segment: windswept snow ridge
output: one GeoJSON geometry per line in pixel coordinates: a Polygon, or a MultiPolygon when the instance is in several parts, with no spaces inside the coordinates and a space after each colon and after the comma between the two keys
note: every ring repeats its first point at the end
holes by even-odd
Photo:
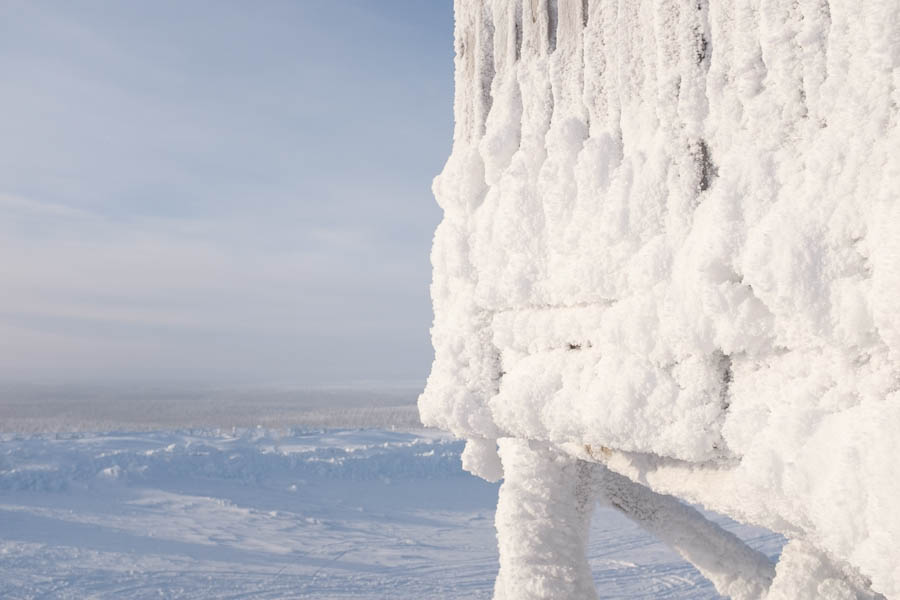
{"type": "MultiPolygon", "coordinates": [[[[433,190],[445,214],[433,240],[434,366],[419,406],[423,422],[471,440],[464,456],[466,468],[493,481],[502,475],[495,439],[526,439],[579,460],[602,463],[639,484],[778,531],[797,541],[776,571],[770,597],[865,597],[869,590],[900,599],[900,460],[900,200],[900,3],[893,0],[741,0],[730,2],[659,0],[456,0],[456,122],[453,151],[433,190]],[[839,583],[820,589],[799,583],[818,563],[839,583]]],[[[556,477],[551,462],[532,461],[534,481],[556,477]]],[[[566,593],[537,590],[516,598],[563,598],[566,593]]],[[[515,522],[500,530],[501,564],[505,535],[515,535],[515,522]]],[[[529,556],[514,561],[526,574],[529,556]]]]}
{"type": "Polygon", "coordinates": [[[319,431],[284,431],[255,429],[223,432],[215,430],[193,430],[189,432],[152,432],[141,434],[64,434],[37,436],[0,435],[4,450],[0,455],[0,490],[58,491],[88,485],[99,476],[137,485],[150,483],[169,478],[199,478],[232,479],[250,484],[291,479],[296,481],[385,479],[396,480],[440,479],[459,475],[459,443],[451,441],[418,436],[407,433],[378,432],[376,441],[367,439],[365,432],[335,431],[326,434],[319,431]],[[95,452],[72,452],[79,446],[102,449],[95,452]]]}

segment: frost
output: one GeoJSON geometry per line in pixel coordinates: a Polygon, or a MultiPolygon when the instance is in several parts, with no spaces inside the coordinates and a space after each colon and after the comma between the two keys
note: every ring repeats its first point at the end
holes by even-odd
{"type": "MultiPolygon", "coordinates": [[[[689,555],[725,595],[774,598],[868,597],[869,591],[900,599],[900,514],[894,508],[900,497],[900,311],[900,130],[897,125],[900,102],[900,4],[820,0],[756,2],[456,0],[456,125],[453,152],[433,188],[445,216],[433,239],[434,367],[419,404],[422,421],[468,439],[464,467],[490,480],[506,473],[497,516],[502,565],[496,598],[589,598],[580,559],[579,516],[570,499],[552,500],[538,491],[556,480],[563,498],[571,482],[569,461],[584,461],[627,477],[642,493],[674,496],[777,531],[793,540],[773,575],[738,559],[704,571],[702,550],[689,555]],[[551,524],[528,524],[543,542],[514,542],[528,517],[510,509],[520,488],[551,524]],[[527,460],[518,455],[536,443],[560,459],[527,460]],[[819,568],[833,584],[813,589],[819,568]],[[521,487],[510,486],[510,463],[517,466],[521,487]]],[[[691,520],[672,512],[675,531],[689,531],[691,520]]],[[[725,539],[712,534],[697,547],[723,547],[725,539]]]]}

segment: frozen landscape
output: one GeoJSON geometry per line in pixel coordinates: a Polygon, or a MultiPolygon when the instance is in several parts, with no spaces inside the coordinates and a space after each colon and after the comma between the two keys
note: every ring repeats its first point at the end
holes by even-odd
{"type": "MultiPolygon", "coordinates": [[[[67,433],[59,420],[48,420],[43,428],[32,419],[29,429],[0,434],[0,597],[7,599],[50,598],[281,598],[354,599],[491,598],[497,570],[497,551],[493,519],[498,487],[462,471],[459,458],[463,443],[424,429],[274,428],[204,428],[95,433],[82,430],[92,424],[71,422],[67,433]]],[[[600,509],[592,523],[588,555],[595,582],[603,598],[719,598],[712,586],[690,565],[612,509],[600,509]]],[[[784,541],[779,535],[718,519],[774,559],[784,541]]],[[[328,425],[346,423],[346,408],[333,413],[328,425]]],[[[139,426],[146,417],[132,415],[128,425],[139,426]]]]}
{"type": "Polygon", "coordinates": [[[241,3],[149,3],[93,8],[16,4],[0,61],[14,84],[0,98],[0,114],[17,115],[0,158],[0,255],[16,258],[0,263],[0,381],[102,381],[111,387],[0,384],[0,598],[491,598],[495,600],[595,600],[603,598],[729,598],[733,600],[900,600],[900,1],[891,0],[453,0],[453,46],[448,2],[339,2],[271,2],[249,14],[241,3]],[[418,109],[453,96],[452,148],[428,195],[423,173],[435,174],[438,113],[418,109]],[[432,367],[425,386],[427,320],[425,245],[431,242],[432,367]],[[145,381],[215,381],[223,387],[187,390],[132,385],[145,381]],[[321,386],[310,390],[238,387],[280,380],[321,386]],[[368,382],[351,389],[323,387],[331,382],[368,382]],[[438,31],[445,33],[443,51],[430,50],[438,31]],[[388,389],[373,382],[416,382],[388,389]]]}

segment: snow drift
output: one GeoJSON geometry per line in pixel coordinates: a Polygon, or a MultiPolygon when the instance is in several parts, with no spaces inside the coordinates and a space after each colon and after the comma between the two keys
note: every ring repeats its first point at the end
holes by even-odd
{"type": "MultiPolygon", "coordinates": [[[[671,495],[774,530],[792,539],[774,572],[741,552],[702,571],[733,598],[900,597],[900,467],[900,201],[900,84],[900,4],[894,0],[739,0],[732,2],[657,0],[456,0],[455,145],[433,191],[444,213],[432,252],[435,363],[419,405],[422,421],[468,439],[463,465],[490,480],[506,475],[497,516],[501,559],[496,598],[591,597],[575,549],[594,498],[611,502],[612,481],[634,485],[620,509],[652,528],[652,519],[630,508],[646,492],[677,503],[671,495]],[[542,546],[514,540],[528,518],[553,522],[542,546]],[[573,481],[575,472],[584,480],[579,492],[539,495],[550,480],[573,481]],[[535,513],[513,517],[518,500],[536,492],[535,513]]],[[[722,538],[694,536],[683,553],[705,556],[722,538]]],[[[694,521],[667,503],[675,538],[694,521]]]]}

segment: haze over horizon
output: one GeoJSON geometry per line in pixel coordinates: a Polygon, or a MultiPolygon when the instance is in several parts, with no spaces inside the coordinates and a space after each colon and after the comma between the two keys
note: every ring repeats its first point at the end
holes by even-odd
{"type": "Polygon", "coordinates": [[[6,76],[0,100],[0,211],[1,274],[5,292],[0,299],[0,381],[105,382],[315,386],[424,381],[433,355],[427,333],[431,322],[429,246],[440,213],[429,188],[449,152],[452,132],[452,6],[448,3],[356,1],[341,4],[273,2],[252,9],[238,2],[162,2],[126,5],[6,2],[0,10],[0,65],[6,76]]]}

